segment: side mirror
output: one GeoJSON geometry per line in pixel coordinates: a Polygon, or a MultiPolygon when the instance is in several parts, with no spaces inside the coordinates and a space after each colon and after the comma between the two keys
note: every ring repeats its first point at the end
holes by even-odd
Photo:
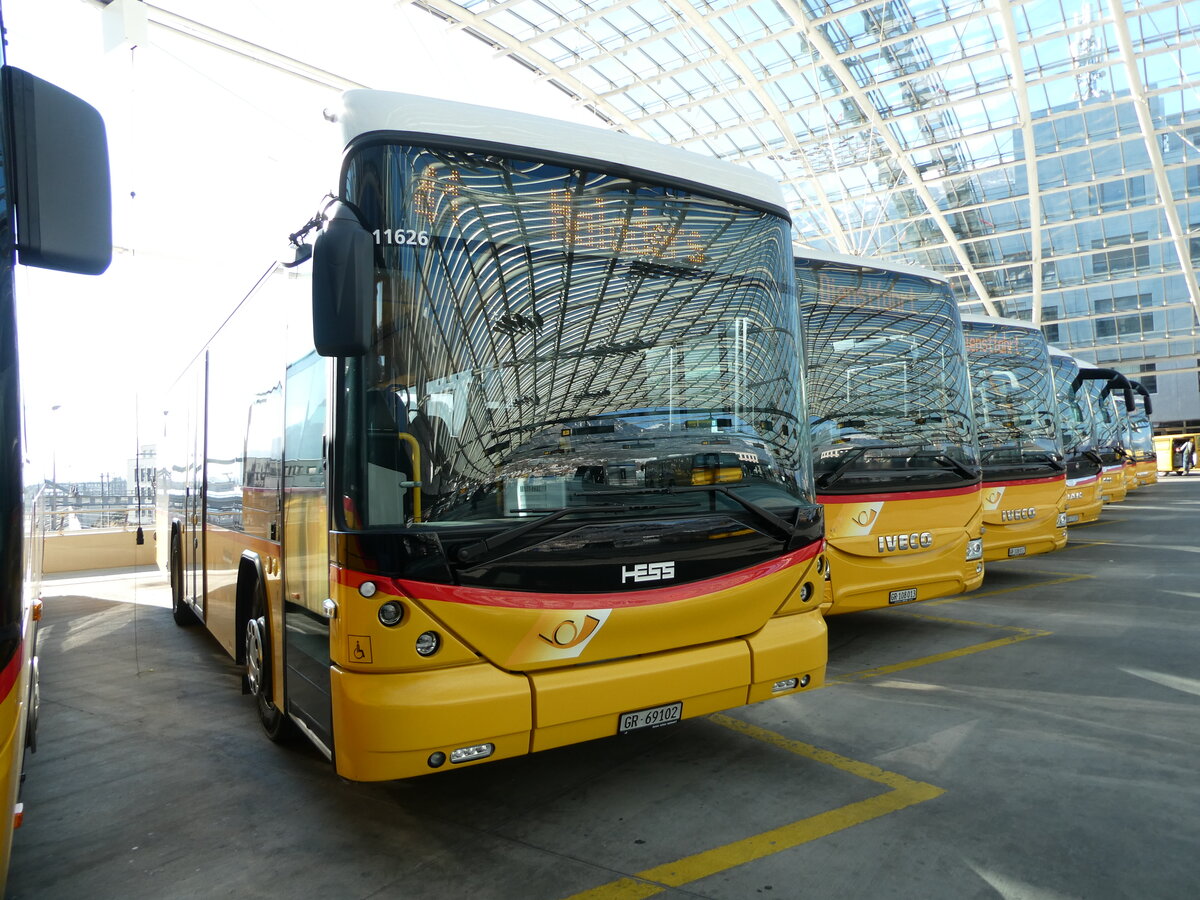
{"type": "Polygon", "coordinates": [[[314,347],[322,357],[352,357],[364,355],[370,349],[374,306],[374,242],[371,234],[362,227],[352,210],[342,202],[332,204],[328,221],[313,243],[313,313],[314,347]]]}
{"type": "Polygon", "coordinates": [[[13,205],[16,215],[18,259],[24,265],[80,274],[98,275],[108,269],[112,254],[111,191],[106,132],[103,120],[93,107],[66,91],[15,67],[4,66],[2,82],[10,118],[13,177],[13,205]]]}

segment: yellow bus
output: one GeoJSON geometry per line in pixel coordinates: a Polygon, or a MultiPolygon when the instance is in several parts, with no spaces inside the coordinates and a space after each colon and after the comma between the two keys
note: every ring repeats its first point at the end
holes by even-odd
{"type": "Polygon", "coordinates": [[[1066,466],[1065,501],[1067,525],[1089,524],[1099,519],[1104,504],[1101,493],[1101,473],[1104,463],[1096,444],[1096,417],[1088,392],[1084,390],[1079,375],[1082,363],[1074,357],[1056,347],[1050,347],[1050,357],[1057,399],[1058,420],[1063,442],[1066,466]]]}
{"type": "Polygon", "coordinates": [[[238,662],[269,738],[302,731],[348,780],[386,780],[439,772],[659,725],[816,687],[823,682],[828,640],[819,607],[824,558],[822,509],[814,501],[786,207],[778,183],[751,170],[608,131],[499,110],[387,92],[351,91],[335,115],[345,146],[337,198],[294,237],[296,255],[264,276],[175,384],[166,422],[158,515],[160,561],[170,573],[176,621],[198,620],[238,662]],[[671,485],[656,480],[658,460],[705,459],[716,449],[718,467],[671,485]]]}
{"type": "Polygon", "coordinates": [[[1127,415],[1127,444],[1129,448],[1129,457],[1133,464],[1136,483],[1141,487],[1157,483],[1158,477],[1157,461],[1153,438],[1153,430],[1150,418],[1153,411],[1150,393],[1140,382],[1130,379],[1130,385],[1135,395],[1142,397],[1142,405],[1127,415]]]}
{"type": "Polygon", "coordinates": [[[1067,541],[1066,480],[1067,476],[1049,348],[1039,327],[1013,319],[963,315],[963,325],[983,474],[983,545],[985,562],[1037,555],[1063,548],[1067,541]]]}
{"type": "Polygon", "coordinates": [[[40,614],[41,530],[37,501],[24,505],[23,435],[18,363],[14,271],[17,264],[79,274],[98,274],[108,268],[112,245],[107,144],[103,122],[94,109],[74,96],[19,69],[6,65],[0,71],[0,334],[0,502],[0,668],[0,790],[6,812],[0,818],[0,895],[7,877],[14,829],[24,816],[20,792],[27,752],[35,749],[39,705],[37,631],[40,614]]]}
{"type": "Polygon", "coordinates": [[[1088,396],[1094,417],[1096,449],[1101,458],[1100,487],[1101,498],[1104,503],[1123,502],[1127,495],[1125,469],[1126,447],[1122,415],[1119,411],[1117,397],[1114,391],[1120,391],[1126,410],[1134,410],[1133,393],[1126,378],[1115,370],[1082,362],[1075,382],[1088,396]]]}
{"type": "Polygon", "coordinates": [[[804,324],[806,366],[817,495],[825,510],[830,579],[829,615],[941,597],[972,590],[982,582],[980,465],[960,316],[946,281],[925,270],[806,250],[795,259],[798,300],[804,324]]]}

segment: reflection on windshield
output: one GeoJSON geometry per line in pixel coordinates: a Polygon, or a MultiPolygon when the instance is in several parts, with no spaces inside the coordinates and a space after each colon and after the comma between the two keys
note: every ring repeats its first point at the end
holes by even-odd
{"type": "Polygon", "coordinates": [[[1059,420],[1064,448],[1067,453],[1082,454],[1094,449],[1093,416],[1089,397],[1085,391],[1073,389],[1073,384],[1079,371],[1077,363],[1072,358],[1055,354],[1051,357],[1059,420]]]}
{"type": "Polygon", "coordinates": [[[913,275],[797,258],[796,265],[797,294],[805,329],[806,370],[816,479],[818,490],[882,489],[890,484],[914,488],[960,484],[978,477],[968,380],[957,308],[945,284],[913,275]]]}
{"type": "Polygon", "coordinates": [[[963,324],[982,462],[989,475],[1007,474],[1012,476],[1046,474],[1062,471],[1062,442],[1059,432],[1056,397],[1048,347],[1040,330],[999,322],[966,319],[963,324]]]}
{"type": "Polygon", "coordinates": [[[779,512],[809,501],[811,484],[799,372],[799,331],[792,292],[787,224],[777,216],[674,189],[570,168],[461,152],[381,145],[361,150],[349,167],[349,193],[381,237],[378,256],[379,295],[374,352],[345,366],[347,445],[342,467],[347,518],[362,527],[534,517],[576,505],[602,516],[606,494],[623,493],[618,503],[644,510],[738,510],[740,505],[719,492],[665,493],[668,486],[722,485],[779,512]]]}

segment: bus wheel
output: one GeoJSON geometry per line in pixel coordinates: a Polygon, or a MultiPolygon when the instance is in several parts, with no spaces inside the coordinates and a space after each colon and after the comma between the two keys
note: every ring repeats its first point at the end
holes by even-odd
{"type": "Polygon", "coordinates": [[[266,607],[262,583],[258,582],[255,589],[255,599],[252,615],[247,622],[245,633],[245,679],[248,692],[254,697],[260,721],[269,738],[277,742],[284,741],[292,735],[294,727],[289,719],[272,701],[272,653],[270,631],[266,617],[266,607]]]}
{"type": "Polygon", "coordinates": [[[28,709],[26,728],[26,745],[31,752],[37,752],[37,731],[40,708],[40,690],[38,657],[34,655],[31,661],[28,709]]]}
{"type": "Polygon", "coordinates": [[[172,615],[176,624],[184,627],[196,624],[198,620],[194,612],[184,599],[184,577],[179,533],[172,535],[169,562],[169,569],[172,604],[172,615]]]}

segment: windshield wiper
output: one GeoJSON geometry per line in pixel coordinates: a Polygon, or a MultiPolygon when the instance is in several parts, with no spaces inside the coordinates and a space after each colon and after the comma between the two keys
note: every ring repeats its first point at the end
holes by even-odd
{"type": "Polygon", "coordinates": [[[696,492],[719,493],[725,496],[782,532],[786,540],[790,539],[795,533],[794,525],[771,511],[750,500],[735,493],[728,487],[724,485],[696,485],[692,486],[676,486],[666,489],[668,493],[685,493],[696,492]]]}
{"type": "Polygon", "coordinates": [[[825,488],[830,486],[834,481],[838,480],[851,464],[859,459],[871,450],[890,449],[900,449],[907,445],[897,444],[881,444],[852,447],[839,457],[832,469],[822,473],[817,477],[816,482],[818,488],[825,488]]]}
{"type": "MultiPolygon", "coordinates": [[[[735,493],[727,485],[712,485],[670,486],[658,488],[641,488],[619,489],[605,492],[606,495],[622,494],[635,495],[694,493],[696,492],[720,493],[780,531],[789,539],[795,534],[795,526],[776,514],[756,503],[735,493]]],[[[656,506],[647,508],[662,508],[656,506]]]]}
{"type": "Polygon", "coordinates": [[[473,543],[459,548],[456,554],[457,560],[462,563],[470,563],[477,562],[490,553],[517,540],[529,532],[573,513],[626,511],[655,508],[651,506],[633,506],[618,504],[589,505],[556,509],[547,514],[473,543]]]}
{"type": "Polygon", "coordinates": [[[940,453],[932,454],[920,454],[921,459],[927,458],[934,462],[946,467],[954,470],[965,478],[972,479],[980,477],[980,471],[972,468],[946,454],[940,453]]]}

